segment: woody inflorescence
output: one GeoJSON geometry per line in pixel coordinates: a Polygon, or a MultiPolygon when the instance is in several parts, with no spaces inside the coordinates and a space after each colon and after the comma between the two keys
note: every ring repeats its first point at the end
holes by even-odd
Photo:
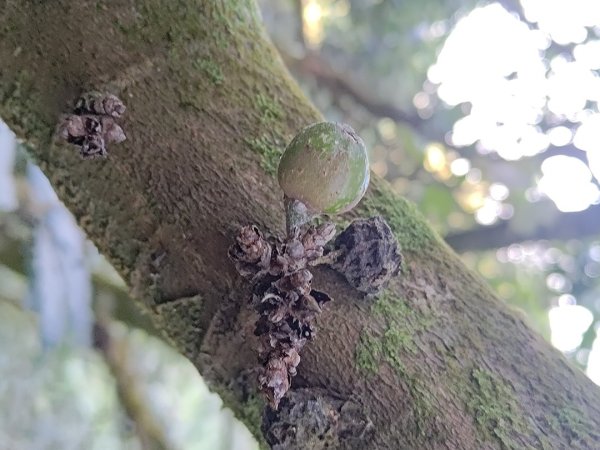
{"type": "Polygon", "coordinates": [[[284,240],[273,238],[266,239],[256,226],[245,226],[240,229],[235,243],[229,250],[229,255],[241,275],[252,282],[253,286],[251,304],[259,316],[254,332],[259,338],[259,361],[261,365],[258,378],[259,388],[267,397],[272,407],[277,408],[280,401],[289,389],[292,377],[296,375],[297,367],[300,361],[300,352],[304,345],[315,336],[315,320],[325,304],[332,299],[325,293],[312,289],[311,284],[313,276],[307,267],[323,256],[325,244],[335,236],[335,226],[329,222],[319,225],[305,225],[295,230],[284,240]]]}
{"type": "Polygon", "coordinates": [[[107,93],[91,92],[83,95],[77,100],[71,114],[65,115],[61,118],[58,131],[60,137],[69,143],[79,147],[81,157],[86,159],[107,157],[107,144],[112,143],[119,143],[127,139],[123,130],[117,123],[116,119],[121,118],[126,108],[122,101],[114,95],[107,93]]]}

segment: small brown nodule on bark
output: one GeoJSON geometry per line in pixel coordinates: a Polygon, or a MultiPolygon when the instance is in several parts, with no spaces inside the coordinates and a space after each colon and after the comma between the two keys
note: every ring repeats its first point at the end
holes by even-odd
{"type": "Polygon", "coordinates": [[[107,156],[107,144],[112,143],[120,143],[126,139],[125,133],[115,120],[123,115],[126,109],[123,103],[115,95],[95,92],[83,94],[77,101],[72,114],[62,116],[58,128],[58,133],[61,138],[69,143],[79,147],[81,158],[88,159],[107,156]]]}
{"type": "Polygon", "coordinates": [[[256,226],[246,226],[241,228],[236,238],[236,242],[229,250],[229,255],[241,275],[253,282],[252,306],[260,316],[256,323],[255,333],[259,338],[258,358],[262,366],[259,372],[258,380],[260,388],[275,409],[290,387],[291,378],[296,375],[302,347],[314,337],[316,331],[314,323],[324,304],[331,300],[327,294],[311,289],[312,274],[306,267],[312,261],[323,255],[323,246],[335,235],[335,228],[331,223],[317,226],[305,225],[284,240],[272,239],[268,242],[256,226]]]}
{"type": "Polygon", "coordinates": [[[114,95],[108,93],[90,92],[80,96],[75,105],[74,113],[79,115],[90,114],[112,116],[110,117],[118,118],[122,117],[126,109],[122,101],[114,95]]]}
{"type": "Polygon", "coordinates": [[[368,294],[376,294],[383,290],[391,278],[397,275],[401,266],[402,259],[396,238],[389,226],[382,217],[378,216],[366,219],[358,219],[352,222],[336,239],[334,245],[335,249],[330,253],[334,257],[330,264],[332,268],[341,273],[354,288],[368,294]]]}

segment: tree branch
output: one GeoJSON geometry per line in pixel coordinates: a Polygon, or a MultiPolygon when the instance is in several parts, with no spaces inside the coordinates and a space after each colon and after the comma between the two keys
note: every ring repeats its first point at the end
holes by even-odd
{"type": "Polygon", "coordinates": [[[445,237],[446,242],[455,250],[459,252],[485,250],[494,249],[529,240],[555,240],[578,239],[587,237],[600,236],[600,229],[598,225],[600,221],[600,205],[593,205],[581,212],[563,213],[558,214],[551,224],[540,224],[527,232],[515,231],[511,226],[511,221],[502,221],[490,226],[478,227],[463,232],[450,234],[445,237]]]}
{"type": "Polygon", "coordinates": [[[352,99],[376,117],[387,117],[397,122],[407,124],[421,135],[430,139],[439,141],[441,137],[430,135],[427,129],[426,122],[418,116],[406,112],[392,105],[377,102],[373,100],[365,93],[359,90],[351,81],[340,74],[334,69],[317,53],[313,51],[308,51],[303,58],[295,58],[280,50],[283,58],[287,66],[292,70],[297,73],[311,76],[317,79],[321,86],[325,86],[336,95],[346,95],[352,99]]]}
{"type": "Polygon", "coordinates": [[[280,150],[301,127],[322,119],[290,78],[260,24],[254,3],[248,0],[124,0],[120,2],[78,1],[30,2],[2,0],[0,6],[0,116],[27,143],[60,196],[101,251],[107,256],[159,327],[258,436],[274,446],[317,449],[320,419],[328,421],[329,448],[593,448],[600,437],[600,393],[584,375],[570,367],[563,357],[539,337],[452,254],[411,205],[392,194],[386,184],[375,177],[366,197],[350,217],[383,215],[392,228],[405,256],[404,272],[377,301],[364,299],[330,270],[315,271],[314,287],[330,292],[336,300],[321,314],[318,337],[305,347],[289,399],[282,401],[281,410],[263,415],[252,383],[258,342],[253,334],[255,318],[247,305],[248,290],[227,259],[227,250],[239,225],[254,223],[276,235],[284,231],[283,205],[274,174],[280,150]],[[125,101],[128,109],[121,123],[129,139],[111,150],[108,160],[82,161],[71,146],[50,145],[58,117],[82,91],[107,90],[125,101]]]}
{"type": "MultiPolygon", "coordinates": [[[[393,105],[375,101],[367,94],[354,85],[351,80],[339,73],[324,60],[317,52],[309,51],[301,58],[292,57],[279,47],[282,57],[287,66],[295,73],[315,78],[320,85],[328,88],[333,93],[334,97],[347,96],[374,116],[381,118],[389,118],[399,123],[407,125],[422,138],[430,141],[441,142],[449,149],[454,150],[459,154],[474,153],[474,146],[456,147],[448,144],[444,135],[436,131],[427,120],[422,119],[418,115],[409,113],[393,105]]],[[[560,155],[567,155],[587,162],[585,153],[572,145],[557,147],[550,145],[547,150],[531,157],[541,161],[551,156],[560,155]]]]}
{"type": "Polygon", "coordinates": [[[130,359],[129,354],[130,350],[126,341],[111,334],[109,322],[103,320],[94,324],[94,345],[103,357],[116,383],[119,398],[127,414],[134,424],[136,433],[141,443],[143,450],[167,450],[171,448],[161,426],[150,411],[136,381],[135,375],[129,366],[130,359]]]}

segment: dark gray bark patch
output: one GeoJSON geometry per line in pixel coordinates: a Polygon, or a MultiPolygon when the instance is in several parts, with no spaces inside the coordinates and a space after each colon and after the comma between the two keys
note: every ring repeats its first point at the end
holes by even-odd
{"type": "Polygon", "coordinates": [[[364,448],[366,444],[372,437],[374,430],[372,422],[364,413],[360,405],[352,401],[334,397],[323,391],[312,389],[298,389],[290,392],[281,402],[277,411],[267,407],[264,414],[262,428],[263,434],[273,450],[309,448],[316,450],[341,448],[345,449],[364,448]]]}
{"type": "Polygon", "coordinates": [[[398,274],[401,266],[402,259],[397,241],[392,231],[381,215],[366,219],[359,219],[352,222],[335,240],[335,250],[331,253],[336,255],[331,265],[336,270],[341,273],[354,288],[368,294],[377,294],[385,288],[390,279],[398,274]]]}

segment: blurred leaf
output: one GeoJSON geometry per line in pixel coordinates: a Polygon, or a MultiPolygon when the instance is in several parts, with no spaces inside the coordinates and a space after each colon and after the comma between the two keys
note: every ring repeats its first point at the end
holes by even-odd
{"type": "Polygon", "coordinates": [[[84,236],[71,215],[58,200],[48,181],[37,166],[29,165],[27,173],[27,177],[31,191],[31,196],[37,215],[34,230],[30,269],[30,287],[27,304],[31,308],[39,313],[42,339],[45,345],[51,347],[68,340],[77,345],[89,345],[91,340],[92,323],[91,310],[91,281],[89,272],[84,263],[84,236]]]}

